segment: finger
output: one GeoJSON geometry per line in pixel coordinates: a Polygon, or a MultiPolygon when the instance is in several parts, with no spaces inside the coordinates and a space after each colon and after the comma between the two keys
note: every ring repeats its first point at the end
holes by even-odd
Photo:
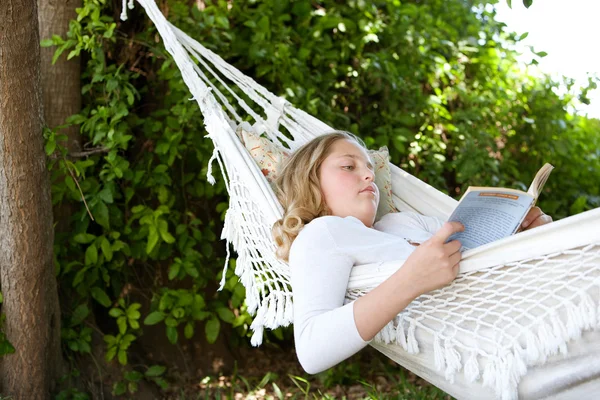
{"type": "Polygon", "coordinates": [[[461,251],[460,250],[462,246],[461,242],[457,240],[453,240],[445,244],[445,247],[447,251],[447,254],[451,255],[459,251],[461,251]]]}
{"type": "Polygon", "coordinates": [[[452,268],[452,272],[453,272],[455,278],[457,276],[460,270],[460,263],[456,263],[452,268]]]}
{"type": "Polygon", "coordinates": [[[439,242],[440,243],[445,243],[450,236],[454,233],[464,231],[464,225],[458,222],[445,222],[439,230],[435,234],[430,240],[439,242]]]}
{"type": "Polygon", "coordinates": [[[540,216],[544,214],[540,208],[536,206],[531,209],[528,213],[521,225],[524,227],[522,228],[527,228],[530,224],[540,216]]]}
{"type": "Polygon", "coordinates": [[[456,253],[455,253],[449,257],[449,262],[452,264],[450,265],[455,265],[459,263],[462,258],[462,254],[458,252],[456,253]]]}
{"type": "Polygon", "coordinates": [[[534,221],[533,220],[527,228],[527,230],[535,228],[546,224],[552,222],[552,218],[545,214],[543,214],[537,217],[534,221]]]}

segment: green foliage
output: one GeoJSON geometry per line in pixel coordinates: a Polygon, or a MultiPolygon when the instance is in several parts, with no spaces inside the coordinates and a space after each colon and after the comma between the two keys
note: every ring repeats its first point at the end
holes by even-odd
{"type": "Polygon", "coordinates": [[[167,368],[155,365],[147,369],[145,373],[142,373],[134,370],[125,373],[122,380],[118,381],[113,384],[112,394],[118,396],[126,394],[135,394],[138,390],[139,382],[145,379],[155,383],[163,390],[168,389],[168,383],[161,377],[167,368]]]}
{"type": "MultiPolygon", "coordinates": [[[[5,318],[6,318],[4,314],[0,313],[0,357],[7,354],[11,354],[15,352],[15,349],[6,337],[6,336],[2,329],[4,322],[5,318]]],[[[3,300],[2,292],[0,292],[0,305],[2,304],[3,300]]]]}
{"type": "MultiPolygon", "coordinates": [[[[531,75],[517,67],[512,45],[525,37],[504,31],[504,25],[494,20],[493,1],[432,0],[427,2],[268,0],[252,2],[205,1],[201,12],[195,3],[172,0],[161,2],[171,22],[272,91],[333,126],[358,133],[370,147],[389,146],[392,162],[456,198],[470,185],[526,187],[544,161],[556,166],[539,204],[556,219],[600,206],[597,179],[600,175],[600,123],[568,112],[572,95],[557,95],[558,81],[531,75]]],[[[127,366],[131,347],[151,325],[164,327],[165,335],[173,345],[202,334],[210,344],[218,339],[225,326],[237,332],[236,343],[247,336],[251,320],[246,308],[244,288],[233,273],[236,262],[232,259],[223,292],[216,291],[225,257],[224,243],[218,239],[227,205],[226,187],[221,179],[214,187],[206,182],[207,163],[214,149],[204,130],[202,117],[176,67],[167,55],[152,25],[141,12],[125,23],[113,19],[118,14],[106,0],[85,0],[65,39],[56,36],[42,44],[83,59],[82,83],[83,109],[66,122],[79,127],[87,157],[74,157],[66,152],[61,127],[45,131],[46,151],[51,160],[53,204],[72,206],[67,229],[56,232],[55,254],[62,295],[75,307],[63,311],[63,341],[72,352],[90,353],[92,320],[108,320],[112,330],[105,333],[106,359],[127,366]]],[[[135,393],[141,370],[112,387],[115,393],[135,393]]],[[[289,339],[289,328],[270,333],[269,339],[289,339]]],[[[579,96],[582,102],[597,85],[593,78],[579,96]]],[[[533,62],[546,54],[532,52],[533,62]]]]}
{"type": "MultiPolygon", "coordinates": [[[[157,48],[152,31],[140,26],[135,34],[137,46],[132,53],[122,47],[124,35],[113,15],[110,4],[103,0],[85,0],[76,20],[72,21],[66,38],[55,37],[41,44],[57,46],[56,57],[67,50],[70,57],[81,56],[84,61],[82,76],[83,109],[70,117],[65,125],[44,132],[52,177],[52,199],[55,206],[70,204],[73,211],[67,223],[69,229],[56,232],[55,252],[58,278],[65,290],[62,294],[74,307],[63,311],[62,339],[72,352],[91,353],[92,331],[90,321],[109,318],[116,328],[104,335],[106,361],[127,365],[132,344],[143,334],[144,325],[164,324],[166,337],[175,345],[182,336],[189,339],[197,334],[196,323],[204,320],[204,334],[210,343],[216,341],[224,323],[233,324],[238,316],[236,330],[242,336],[247,334],[251,320],[242,302],[245,294],[242,286],[230,270],[225,291],[215,293],[214,286],[220,277],[225,251],[215,232],[221,231],[223,211],[226,207],[225,187],[222,181],[213,187],[205,181],[206,162],[212,153],[212,145],[197,130],[203,123],[196,104],[188,101],[189,94],[178,72],[163,55],[164,50],[157,48]],[[60,131],[68,125],[79,125],[85,157],[72,157],[65,147],[65,136],[60,131]],[[134,68],[135,61],[122,61],[135,53],[156,54],[141,70],[134,68]],[[138,104],[143,95],[146,102],[157,102],[150,110],[138,104]],[[156,81],[147,79],[149,70],[158,77],[156,81]],[[142,284],[163,275],[148,287],[142,284]],[[132,296],[136,291],[145,295],[132,296]]],[[[136,372],[132,372],[113,388],[115,393],[134,393],[139,380],[136,372]]],[[[166,385],[160,370],[150,368],[146,374],[162,387],[166,385]]]]}

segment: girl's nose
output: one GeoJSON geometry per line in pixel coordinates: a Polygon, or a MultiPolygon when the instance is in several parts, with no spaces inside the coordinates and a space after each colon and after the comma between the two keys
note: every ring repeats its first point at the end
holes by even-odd
{"type": "Polygon", "coordinates": [[[366,168],[366,171],[364,175],[364,179],[367,180],[374,181],[375,174],[373,173],[375,172],[368,168],[366,168]]]}

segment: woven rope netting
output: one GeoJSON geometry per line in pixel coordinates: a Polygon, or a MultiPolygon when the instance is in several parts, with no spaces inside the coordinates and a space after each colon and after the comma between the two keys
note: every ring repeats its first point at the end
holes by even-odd
{"type": "MultiPolygon", "coordinates": [[[[506,399],[516,398],[518,382],[530,366],[543,363],[549,355],[567,352],[567,342],[580,336],[583,329],[598,329],[600,296],[600,208],[465,253],[460,275],[451,285],[417,298],[378,334],[376,341],[395,345],[393,352],[398,355],[419,353],[419,339],[433,345],[434,363],[442,378],[451,381],[459,371],[470,381],[492,388],[496,396],[506,399]]],[[[330,130],[329,126],[274,95],[168,22],[152,0],[138,0],[154,23],[202,112],[209,137],[216,147],[209,164],[208,180],[212,182],[211,165],[216,160],[220,166],[230,199],[222,236],[237,252],[235,272],[245,287],[249,312],[254,315],[252,344],[260,345],[264,327],[272,329],[290,324],[293,318],[288,265],[276,258],[270,227],[283,213],[270,186],[236,134],[238,127],[261,134],[280,147],[293,150],[312,138],[330,130]]],[[[445,217],[452,211],[456,201],[395,166],[391,166],[394,201],[400,210],[445,217]]],[[[350,281],[347,302],[365,294],[402,265],[401,260],[395,265],[356,266],[350,281]]],[[[223,272],[222,286],[227,275],[223,272]]]]}

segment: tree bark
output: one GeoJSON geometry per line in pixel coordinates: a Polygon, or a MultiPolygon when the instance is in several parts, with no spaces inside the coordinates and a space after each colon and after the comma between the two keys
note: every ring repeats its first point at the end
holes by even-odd
{"type": "MultiPolygon", "coordinates": [[[[68,52],[64,52],[57,60],[55,64],[51,64],[56,48],[54,47],[40,48],[40,61],[41,85],[45,125],[49,128],[54,129],[58,126],[65,124],[68,117],[80,111],[82,99],[80,87],[80,57],[75,57],[67,61],[68,52]]],[[[40,40],[49,39],[56,35],[65,38],[69,29],[69,22],[77,18],[76,8],[82,7],[82,0],[38,0],[38,11],[39,33],[40,40]]],[[[68,233],[70,226],[70,219],[76,209],[70,202],[62,202],[53,209],[54,220],[56,224],[56,232],[68,233]]],[[[76,125],[65,128],[60,132],[67,135],[67,143],[62,143],[67,149],[68,153],[76,153],[81,151],[81,138],[78,125],[76,125]]],[[[62,365],[51,369],[52,374],[51,378],[55,380],[61,377],[65,372],[62,365]]],[[[62,360],[61,349],[58,345],[54,350],[57,354],[51,354],[50,359],[62,360]]],[[[60,326],[56,334],[60,335],[60,326]]]]}
{"type": "MultiPolygon", "coordinates": [[[[81,108],[80,73],[80,57],[75,57],[67,61],[68,52],[64,52],[52,66],[52,60],[56,47],[41,48],[41,79],[43,99],[44,117],[47,126],[52,129],[65,123],[68,117],[79,112],[81,108]]],[[[54,34],[65,38],[69,28],[69,21],[77,18],[76,8],[82,7],[82,0],[38,0],[39,13],[38,13],[40,40],[50,39],[54,34]]],[[[70,153],[81,151],[81,140],[78,126],[72,126],[62,131],[67,135],[68,139],[66,146],[70,153]]]]}
{"type": "Polygon", "coordinates": [[[53,261],[53,227],[49,177],[47,171],[42,132],[43,116],[40,76],[40,59],[37,8],[36,0],[1,0],[0,5],[0,282],[4,298],[2,311],[6,316],[4,331],[17,352],[1,358],[0,379],[2,394],[15,399],[50,399],[51,369],[55,369],[58,361],[54,358],[60,345],[60,317],[53,261]]]}

